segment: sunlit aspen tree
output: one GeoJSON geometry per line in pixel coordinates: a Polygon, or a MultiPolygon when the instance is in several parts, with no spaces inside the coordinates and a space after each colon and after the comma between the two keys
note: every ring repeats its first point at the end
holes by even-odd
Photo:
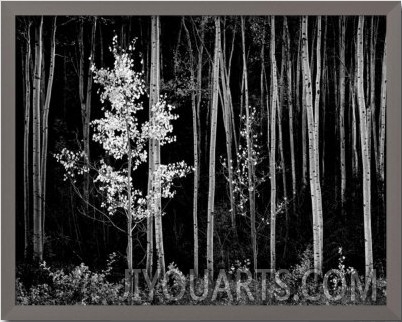
{"type": "Polygon", "coordinates": [[[371,221],[371,178],[369,150],[368,147],[369,143],[367,110],[364,93],[364,72],[364,45],[363,47],[364,20],[364,16],[359,16],[357,35],[357,49],[356,53],[357,67],[357,95],[359,114],[360,133],[361,151],[362,164],[363,198],[364,228],[365,262],[365,274],[366,278],[370,275],[373,268],[372,232],[371,221]]]}
{"type": "Polygon", "coordinates": [[[215,39],[214,52],[212,76],[212,100],[211,107],[210,136],[209,159],[209,184],[208,197],[207,220],[207,268],[210,279],[213,277],[214,267],[214,254],[213,250],[214,244],[214,222],[215,200],[215,176],[216,168],[215,170],[216,162],[216,139],[217,121],[219,86],[219,62],[221,53],[220,50],[221,36],[220,21],[220,17],[216,16],[215,19],[215,39]]]}
{"type": "Polygon", "coordinates": [[[271,72],[272,91],[271,108],[271,122],[270,127],[271,131],[270,140],[271,145],[270,148],[270,169],[271,189],[270,212],[270,269],[276,269],[276,109],[278,97],[277,80],[277,70],[275,54],[275,17],[271,15],[271,30],[270,37],[271,35],[270,48],[271,72]]]}
{"type": "Polygon", "coordinates": [[[42,261],[43,257],[43,243],[42,220],[42,203],[41,198],[42,194],[41,183],[41,173],[40,175],[41,167],[40,161],[41,153],[41,143],[40,139],[41,135],[41,114],[40,93],[42,78],[42,70],[43,36],[43,16],[40,16],[40,22],[35,27],[35,61],[33,87],[33,149],[33,157],[32,161],[33,167],[33,242],[33,249],[34,259],[37,260],[42,261]]]}

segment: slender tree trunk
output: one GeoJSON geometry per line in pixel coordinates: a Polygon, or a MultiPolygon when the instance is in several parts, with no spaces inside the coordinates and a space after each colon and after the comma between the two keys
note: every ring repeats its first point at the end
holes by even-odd
{"type": "Polygon", "coordinates": [[[356,103],[355,90],[356,86],[354,76],[350,81],[351,94],[351,98],[352,120],[352,171],[353,178],[356,178],[358,174],[358,161],[357,142],[357,128],[356,123],[357,125],[356,116],[356,110],[355,101],[356,103]]]}
{"type": "MultiPolygon", "coordinates": [[[[146,262],[146,269],[148,276],[153,276],[153,268],[154,246],[154,218],[152,210],[151,213],[147,218],[147,246],[146,255],[147,253],[146,262]]],[[[152,139],[150,139],[149,146],[149,150],[148,157],[149,155],[148,172],[148,193],[149,197],[152,193],[153,181],[154,166],[153,168],[153,144],[152,139]]],[[[151,209],[150,201],[148,201],[148,209],[151,209]]],[[[150,109],[149,118],[151,119],[152,115],[150,109]]]]}
{"type": "MultiPolygon", "coordinates": [[[[301,129],[302,127],[302,186],[306,188],[307,182],[307,156],[306,135],[307,131],[306,126],[306,117],[305,88],[306,87],[302,86],[301,112],[302,116],[301,129]]],[[[302,35],[300,35],[299,45],[297,59],[297,68],[298,72],[297,73],[297,84],[299,83],[300,76],[303,79],[301,64],[302,58],[301,48],[302,40],[302,35]]],[[[297,85],[297,90],[296,94],[299,96],[299,85],[297,85]]]]}
{"type": "MultiPolygon", "coordinates": [[[[85,95],[84,86],[85,88],[84,79],[84,55],[85,57],[84,48],[84,23],[82,19],[80,22],[78,37],[79,61],[79,95],[81,110],[81,116],[83,136],[84,146],[84,150],[86,154],[86,150],[88,137],[86,135],[87,132],[86,127],[86,112],[85,95]]],[[[83,191],[84,200],[88,200],[89,194],[87,182],[89,182],[89,178],[87,181],[87,173],[85,173],[83,191]]],[[[88,160],[89,155],[85,155],[86,163],[88,160]]],[[[88,208],[87,203],[86,205],[86,211],[88,208]]]]}
{"type": "Polygon", "coordinates": [[[45,234],[46,203],[46,195],[47,163],[48,141],[48,118],[51,98],[53,82],[54,75],[55,61],[55,50],[56,46],[55,42],[56,28],[56,15],[53,19],[52,35],[51,42],[50,64],[49,69],[49,77],[47,87],[45,103],[43,111],[43,116],[42,118],[43,122],[42,126],[42,130],[41,171],[42,201],[42,221],[42,233],[45,234]]]}
{"type": "Polygon", "coordinates": [[[252,131],[250,117],[250,113],[248,85],[248,76],[246,55],[245,40],[245,20],[244,16],[241,16],[242,49],[243,64],[244,86],[245,109],[246,113],[246,133],[248,161],[248,180],[249,202],[250,210],[251,232],[252,249],[253,255],[254,272],[256,275],[257,265],[257,239],[256,228],[255,205],[255,178],[254,180],[255,172],[254,165],[255,161],[252,152],[252,131]]]}
{"type": "Polygon", "coordinates": [[[320,109],[319,106],[320,102],[321,84],[321,74],[322,70],[321,65],[321,33],[322,35],[321,26],[321,16],[317,16],[317,27],[316,60],[317,61],[316,68],[316,81],[315,94],[314,117],[314,121],[315,141],[314,139],[315,147],[315,153],[316,163],[315,161],[316,169],[316,173],[315,177],[316,183],[317,213],[318,225],[319,229],[320,263],[319,270],[322,271],[323,251],[323,222],[322,203],[322,199],[320,179],[320,170],[319,135],[319,113],[320,109]]]}
{"type": "Polygon", "coordinates": [[[369,142],[370,146],[373,143],[374,159],[376,174],[377,179],[378,178],[379,172],[379,167],[377,131],[376,112],[375,103],[376,99],[375,92],[375,78],[376,74],[375,72],[376,50],[376,42],[375,19],[373,15],[371,18],[370,43],[370,100],[371,122],[371,135],[374,142],[369,142]]]}
{"type": "Polygon", "coordinates": [[[272,95],[271,104],[271,129],[270,144],[271,142],[270,151],[270,167],[271,189],[271,197],[270,206],[271,211],[270,230],[270,268],[275,270],[276,266],[276,154],[276,108],[278,94],[277,83],[277,70],[275,54],[275,16],[271,16],[271,42],[270,46],[271,68],[272,95]]]}
{"type": "Polygon", "coordinates": [[[43,245],[42,222],[41,181],[40,157],[41,153],[40,132],[41,134],[41,106],[40,95],[42,76],[41,74],[42,70],[42,53],[43,41],[42,37],[43,25],[43,16],[41,16],[39,24],[36,26],[35,41],[35,66],[33,86],[33,247],[34,259],[38,261],[43,261],[43,245]]]}
{"type": "Polygon", "coordinates": [[[198,151],[199,159],[200,161],[201,159],[201,132],[202,134],[201,127],[200,116],[201,112],[202,92],[202,67],[204,47],[204,32],[205,34],[204,28],[206,20],[207,19],[204,15],[201,19],[200,34],[200,43],[198,52],[197,73],[197,98],[196,112],[197,118],[197,128],[199,132],[198,139],[198,144],[199,153],[198,151]]]}
{"type": "MultiPolygon", "coordinates": [[[[231,49],[227,66],[226,68],[226,63],[224,66],[226,78],[226,90],[228,98],[228,105],[230,109],[229,112],[230,112],[231,126],[232,131],[233,135],[233,140],[236,154],[237,156],[238,150],[236,128],[234,116],[233,105],[232,97],[230,87],[230,80],[231,70],[232,60],[234,49],[236,30],[236,26],[234,26],[231,45],[231,49]]],[[[234,211],[233,216],[235,216],[235,212],[234,211]]]]}
{"type": "Polygon", "coordinates": [[[25,58],[23,66],[24,66],[25,96],[25,110],[24,133],[24,258],[27,259],[29,249],[30,231],[30,171],[29,152],[30,124],[31,102],[31,85],[30,64],[32,59],[31,48],[31,22],[28,23],[26,34],[27,37],[26,42],[26,47],[25,58]]]}
{"type": "Polygon", "coordinates": [[[287,96],[288,102],[289,124],[289,134],[290,146],[291,162],[292,184],[292,195],[293,213],[296,214],[296,204],[295,200],[296,196],[296,184],[297,186],[296,177],[295,154],[294,149],[294,145],[293,114],[293,108],[292,85],[292,66],[290,48],[290,37],[287,23],[287,19],[285,16],[284,20],[284,24],[286,35],[286,50],[287,72],[287,96]]]}
{"type": "Polygon", "coordinates": [[[328,79],[327,56],[327,17],[324,17],[324,27],[323,46],[323,50],[322,73],[322,97],[322,119],[321,123],[322,123],[321,127],[322,137],[321,142],[322,140],[322,145],[321,152],[322,150],[321,163],[321,182],[324,183],[325,173],[325,156],[326,148],[325,150],[326,144],[325,146],[326,140],[325,130],[326,122],[326,111],[327,97],[328,79]]]}
{"type": "Polygon", "coordinates": [[[215,43],[213,67],[212,80],[213,85],[212,88],[211,122],[210,133],[209,168],[209,184],[208,197],[207,220],[207,268],[209,276],[212,280],[214,272],[214,260],[213,256],[214,244],[214,214],[215,184],[215,169],[216,147],[217,114],[218,104],[219,76],[219,62],[221,53],[220,48],[221,37],[220,20],[219,16],[215,16],[215,43]]]}
{"type": "Polygon", "coordinates": [[[199,141],[198,136],[197,117],[196,102],[196,83],[194,67],[194,55],[191,42],[190,34],[186,26],[185,22],[185,18],[183,16],[182,20],[183,26],[186,33],[189,53],[190,61],[190,70],[191,78],[190,82],[191,90],[192,120],[193,130],[193,148],[194,170],[193,202],[193,225],[194,247],[194,272],[197,277],[198,275],[198,220],[197,216],[198,208],[198,200],[199,178],[199,158],[198,153],[199,149],[198,144],[199,141]]]}
{"type": "MultiPolygon", "coordinates": [[[[152,196],[154,183],[154,171],[155,173],[153,157],[154,159],[154,140],[149,138],[148,159],[148,196],[151,197],[148,201],[147,206],[150,211],[150,215],[147,216],[147,246],[146,255],[147,253],[146,262],[146,269],[148,276],[153,276],[153,269],[154,247],[154,214],[152,204],[153,204],[153,200],[152,196]]],[[[150,103],[150,107],[154,104],[154,96],[152,96],[152,89],[151,87],[150,103]],[[152,105],[151,103],[152,99],[152,105]]],[[[149,108],[149,120],[151,123],[153,116],[152,109],[149,108]]]]}
{"type": "MultiPolygon", "coordinates": [[[[225,132],[227,156],[227,161],[229,189],[229,195],[231,208],[230,209],[231,221],[233,230],[236,235],[236,220],[235,222],[236,211],[234,194],[233,177],[233,167],[232,148],[233,138],[232,134],[235,135],[233,107],[231,96],[229,75],[231,66],[231,58],[233,53],[234,41],[234,35],[233,33],[231,50],[229,60],[229,65],[226,69],[226,55],[224,55],[225,49],[225,36],[223,40],[224,45],[220,59],[219,73],[221,81],[222,93],[221,97],[222,101],[222,108],[225,132]],[[227,68],[230,70],[228,72],[227,68]]],[[[236,142],[236,136],[235,138],[235,144],[236,142]]]]}
{"type": "Polygon", "coordinates": [[[133,279],[132,275],[133,263],[133,240],[132,236],[133,220],[132,207],[131,200],[132,202],[131,185],[132,158],[132,152],[130,138],[130,129],[128,120],[130,116],[127,111],[126,120],[127,141],[128,151],[128,160],[127,171],[127,197],[128,201],[127,218],[127,261],[128,269],[130,273],[129,283],[130,283],[129,287],[130,301],[131,303],[131,297],[133,293],[133,279]]]}
{"type": "MultiPolygon", "coordinates": [[[[148,157],[148,195],[149,197],[147,205],[150,214],[147,218],[147,232],[146,269],[148,276],[153,276],[154,250],[154,229],[156,228],[155,221],[155,215],[153,209],[153,196],[152,198],[154,183],[154,175],[155,171],[154,158],[154,140],[149,138],[148,157]]],[[[154,29],[154,18],[151,18],[151,59],[149,59],[149,51],[147,46],[146,65],[148,67],[149,60],[152,68],[146,68],[147,77],[146,81],[154,79],[156,67],[155,64],[156,62],[154,57],[156,52],[154,40],[155,40],[154,29]]],[[[149,122],[152,122],[153,118],[152,106],[159,100],[158,85],[154,83],[150,83],[149,110],[149,122]]]]}
{"type": "MultiPolygon", "coordinates": [[[[97,17],[94,15],[92,23],[91,40],[90,63],[88,67],[87,82],[86,94],[85,111],[85,119],[84,123],[83,132],[84,150],[87,164],[88,169],[89,168],[90,156],[90,144],[89,146],[90,138],[90,127],[91,107],[92,89],[93,77],[91,69],[91,65],[95,62],[95,42],[97,21],[97,17]]],[[[86,172],[84,180],[85,180],[84,184],[85,186],[84,190],[87,194],[86,197],[89,201],[89,182],[90,178],[89,176],[89,172],[86,172]]]]}
{"type": "Polygon", "coordinates": [[[226,78],[225,65],[223,55],[221,55],[220,60],[220,72],[222,91],[222,108],[224,123],[226,141],[227,159],[227,163],[229,182],[229,195],[231,208],[230,210],[231,216],[232,228],[235,229],[235,206],[233,181],[233,169],[232,146],[232,138],[231,115],[231,110],[230,103],[231,105],[230,96],[230,90],[228,86],[226,78]]]}
{"type": "Polygon", "coordinates": [[[364,223],[365,257],[365,274],[366,278],[369,276],[373,268],[372,234],[371,227],[371,181],[369,149],[368,148],[369,143],[368,136],[368,120],[364,92],[363,75],[364,63],[363,34],[364,32],[364,16],[359,16],[357,36],[357,90],[358,100],[360,131],[361,149],[363,181],[363,201],[364,223]]]}
{"type": "Polygon", "coordinates": [[[265,60],[265,20],[263,24],[262,40],[260,56],[261,67],[260,72],[260,103],[261,115],[264,110],[265,93],[264,92],[264,80],[265,60]]]}
{"type": "MultiPolygon", "coordinates": [[[[160,164],[160,144],[158,140],[154,140],[153,149],[154,179],[153,177],[153,198],[155,213],[155,234],[158,263],[158,271],[160,276],[164,276],[165,272],[165,264],[164,251],[161,206],[161,187],[160,164]]],[[[152,106],[158,102],[160,90],[160,16],[152,16],[151,43],[152,43],[151,52],[151,76],[150,85],[151,89],[150,102],[150,106],[152,106]]]]}
{"type": "Polygon", "coordinates": [[[283,260],[286,254],[289,231],[289,223],[288,212],[286,202],[287,204],[287,191],[286,174],[286,170],[284,156],[283,146],[282,123],[282,112],[280,100],[278,99],[276,103],[277,113],[278,138],[278,142],[280,159],[280,164],[282,174],[283,196],[283,201],[285,204],[285,237],[283,253],[283,260]]]}
{"type": "MultiPolygon", "coordinates": [[[[281,69],[279,79],[279,97],[276,108],[277,108],[278,136],[278,144],[279,148],[280,160],[282,176],[283,196],[283,200],[286,205],[287,201],[287,194],[286,171],[283,147],[282,119],[282,106],[284,106],[285,82],[286,51],[285,45],[286,41],[285,22],[284,22],[282,34],[282,48],[281,69]]],[[[287,250],[287,246],[289,231],[289,227],[288,208],[289,207],[285,206],[285,237],[283,253],[283,260],[287,250]]]]}
{"type": "Polygon", "coordinates": [[[46,93],[46,78],[47,80],[46,71],[45,52],[43,48],[44,46],[43,44],[42,46],[42,51],[43,49],[42,56],[42,60],[41,69],[42,67],[41,78],[42,78],[40,92],[40,99],[41,125],[43,121],[43,111],[45,103],[46,93]]]}
{"type": "Polygon", "coordinates": [[[345,149],[345,121],[344,123],[345,113],[345,41],[346,17],[341,16],[339,22],[340,33],[339,36],[339,95],[339,125],[340,147],[340,155],[341,189],[341,201],[342,213],[344,213],[344,208],[346,185],[346,172],[345,149]]]}
{"type": "MultiPolygon", "coordinates": [[[[354,179],[358,177],[359,167],[359,161],[357,145],[357,138],[358,132],[357,128],[356,105],[356,100],[357,78],[357,62],[355,58],[353,64],[353,55],[351,58],[351,69],[353,72],[352,77],[350,77],[351,104],[352,112],[352,142],[353,156],[352,173],[354,179]]],[[[357,46],[355,46],[355,52],[357,52],[357,46]]],[[[356,53],[354,53],[355,57],[356,59],[356,53]]]]}
{"type": "MultiPolygon", "coordinates": [[[[369,159],[368,163],[370,168],[371,173],[371,156],[372,148],[371,150],[372,127],[372,119],[370,103],[370,55],[371,57],[370,50],[370,35],[369,28],[367,28],[363,37],[364,40],[363,51],[365,54],[366,59],[363,63],[363,74],[365,69],[368,71],[365,74],[366,78],[366,82],[362,84],[366,91],[365,96],[366,111],[367,123],[367,140],[368,144],[367,146],[368,152],[367,154],[369,159]]],[[[368,26],[368,21],[367,24],[368,26]]]]}
{"type": "MultiPolygon", "coordinates": [[[[386,116],[387,94],[386,90],[387,78],[387,64],[386,66],[387,58],[387,44],[385,40],[384,45],[384,51],[382,61],[382,67],[381,90],[381,101],[380,120],[379,143],[379,174],[382,185],[384,189],[385,175],[385,132],[386,116]]],[[[384,201],[384,191],[381,192],[384,201]]]]}
{"type": "Polygon", "coordinates": [[[308,133],[309,151],[309,170],[311,198],[312,202],[313,226],[313,236],[314,258],[314,267],[320,272],[322,272],[322,258],[321,239],[320,220],[319,215],[321,211],[320,206],[320,198],[317,196],[321,193],[320,189],[319,174],[317,163],[318,160],[317,155],[317,148],[318,144],[316,142],[317,136],[315,132],[316,131],[315,118],[313,113],[312,82],[311,72],[308,59],[308,37],[307,16],[303,16],[302,21],[303,44],[302,49],[303,62],[302,66],[303,74],[303,83],[305,90],[305,101],[307,112],[308,133]]]}

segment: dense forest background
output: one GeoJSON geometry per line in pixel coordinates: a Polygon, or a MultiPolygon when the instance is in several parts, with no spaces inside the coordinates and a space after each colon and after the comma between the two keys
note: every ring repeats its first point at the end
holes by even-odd
{"type": "MultiPolygon", "coordinates": [[[[297,263],[300,255],[309,247],[316,248],[314,233],[315,213],[312,203],[317,187],[310,179],[312,151],[316,152],[322,208],[322,265],[324,269],[337,267],[340,246],[348,265],[363,273],[367,260],[365,226],[368,215],[371,220],[373,266],[385,275],[386,233],[384,158],[385,140],[385,17],[308,17],[304,34],[302,17],[195,17],[164,16],[159,18],[159,88],[180,118],[172,122],[176,141],[161,149],[161,163],[183,161],[194,166],[194,136],[197,140],[199,185],[197,193],[198,249],[199,269],[208,268],[210,216],[214,216],[212,256],[215,268],[228,268],[237,261],[258,259],[258,267],[271,267],[273,239],[276,250],[276,268],[287,268],[297,263]],[[312,88],[319,102],[309,117],[307,88],[312,88]],[[231,190],[227,157],[233,160],[233,181],[241,182],[239,190],[231,190]],[[209,209],[211,198],[211,166],[215,172],[213,211],[209,209]],[[309,130],[316,134],[318,150],[309,145],[309,130]],[[216,124],[216,148],[211,152],[211,134],[216,124]],[[364,211],[368,189],[370,190],[369,213],[364,211]],[[305,84],[306,71],[310,69],[310,82],[305,84]],[[252,154],[256,164],[244,162],[252,154]],[[216,165],[211,164],[211,153],[215,153],[216,165]],[[276,181],[273,193],[273,169],[276,181]],[[366,118],[362,127],[361,114],[366,118]],[[367,165],[371,176],[366,176],[367,165]]],[[[34,195],[36,183],[34,167],[35,129],[40,129],[39,141],[46,137],[45,175],[40,184],[46,191],[42,196],[43,252],[40,257],[56,265],[75,265],[83,262],[93,267],[102,267],[111,252],[117,253],[123,274],[127,259],[127,235],[115,227],[125,227],[125,218],[117,215],[110,221],[79,197],[76,188],[99,208],[103,197],[92,180],[80,179],[74,184],[64,180],[65,170],[53,156],[66,147],[72,150],[89,149],[92,161],[106,156],[98,143],[91,141],[92,129],[86,129],[83,123],[101,118],[102,112],[98,92],[99,84],[93,83],[90,67],[91,61],[98,67],[113,67],[112,39],[116,34],[118,45],[127,50],[132,40],[136,38],[134,56],[136,71],[143,72],[146,91],[150,93],[153,36],[152,17],[126,16],[122,17],[47,16],[43,17],[17,17],[16,52],[17,194],[17,263],[27,263],[38,255],[34,247],[35,222],[34,195]],[[38,94],[40,127],[36,128],[33,111],[35,90],[38,94]],[[37,60],[41,58],[41,83],[35,79],[37,60]],[[38,45],[41,33],[43,40],[40,53],[38,45]]],[[[175,262],[184,273],[194,266],[194,172],[185,177],[174,181],[176,193],[172,199],[161,201],[164,213],[162,219],[165,263],[175,262]]],[[[133,267],[145,267],[147,256],[147,219],[137,223],[133,233],[133,267]]],[[[136,174],[134,183],[143,190],[148,186],[148,168],[145,164],[136,174]]],[[[143,94],[144,111],[149,109],[149,97],[143,94]]]]}

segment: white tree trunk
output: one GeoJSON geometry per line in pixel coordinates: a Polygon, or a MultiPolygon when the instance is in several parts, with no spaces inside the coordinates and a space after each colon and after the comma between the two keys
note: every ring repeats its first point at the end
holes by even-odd
{"type": "MultiPolygon", "coordinates": [[[[154,140],[153,145],[153,157],[152,159],[154,167],[153,188],[153,208],[155,211],[154,215],[155,221],[155,234],[158,264],[158,272],[162,277],[165,273],[164,245],[163,241],[162,216],[161,211],[161,188],[160,165],[160,145],[158,140],[154,140]]],[[[150,106],[152,106],[158,102],[160,90],[160,16],[152,16],[151,39],[151,74],[150,85],[151,89],[150,102],[150,106]]]]}
{"type": "Polygon", "coordinates": [[[292,186],[293,212],[296,213],[296,200],[295,202],[296,194],[296,169],[295,160],[294,145],[293,112],[293,108],[292,85],[292,66],[290,50],[290,38],[287,21],[286,16],[284,22],[286,37],[286,46],[287,50],[286,53],[287,75],[287,96],[288,102],[289,124],[289,136],[290,144],[291,164],[292,182],[292,186]]]}
{"type": "Polygon", "coordinates": [[[363,32],[364,32],[364,17],[359,15],[359,20],[357,34],[357,88],[360,128],[361,149],[363,181],[363,202],[364,224],[365,264],[365,274],[366,278],[369,276],[373,268],[372,234],[371,225],[371,182],[370,159],[368,145],[369,145],[368,120],[364,92],[363,79],[364,75],[363,71],[364,67],[363,32]]]}
{"type": "Polygon", "coordinates": [[[381,100],[380,121],[379,144],[379,168],[380,176],[382,184],[384,184],[385,176],[385,132],[386,116],[387,94],[386,90],[387,76],[387,64],[386,66],[387,58],[387,51],[386,40],[384,46],[384,51],[382,61],[382,68],[381,91],[381,100]]]}
{"type": "Polygon", "coordinates": [[[45,103],[43,110],[43,117],[42,132],[41,169],[42,203],[42,233],[45,234],[46,203],[46,189],[47,167],[48,140],[48,118],[51,98],[53,81],[54,76],[55,60],[55,54],[56,44],[55,40],[56,30],[56,15],[53,19],[53,27],[52,31],[50,59],[49,73],[49,77],[47,87],[45,103]]]}
{"type": "Polygon", "coordinates": [[[26,33],[27,37],[26,42],[26,49],[24,63],[24,70],[25,92],[25,109],[24,132],[24,258],[26,259],[28,254],[30,234],[29,235],[30,227],[30,182],[29,159],[30,118],[31,110],[31,85],[30,64],[32,59],[31,48],[31,22],[29,22],[26,33]]]}
{"type": "Polygon", "coordinates": [[[43,25],[43,16],[41,16],[39,24],[36,28],[35,43],[35,68],[33,86],[33,247],[34,259],[41,261],[43,260],[43,245],[42,222],[41,182],[40,166],[41,146],[40,138],[41,128],[41,113],[40,94],[42,78],[41,71],[42,73],[42,53],[43,41],[42,37],[43,25]]]}
{"type": "Polygon", "coordinates": [[[271,123],[270,128],[271,132],[270,141],[271,144],[270,149],[270,173],[271,183],[270,212],[271,216],[270,223],[270,268],[275,270],[276,266],[276,154],[276,108],[278,96],[277,81],[277,70],[275,54],[275,17],[271,15],[271,45],[270,43],[271,70],[272,88],[273,90],[271,102],[271,123]]]}
{"type": "Polygon", "coordinates": [[[218,103],[219,72],[219,62],[221,53],[219,45],[221,41],[220,19],[217,15],[215,18],[215,44],[212,79],[212,94],[210,139],[209,160],[209,184],[208,197],[207,220],[207,269],[210,278],[213,278],[214,270],[214,215],[215,207],[214,209],[215,191],[215,173],[216,143],[217,117],[218,103]]]}
{"type": "Polygon", "coordinates": [[[315,118],[313,113],[312,82],[311,72],[308,59],[308,37],[307,16],[303,16],[302,21],[302,36],[303,40],[302,45],[302,56],[303,86],[305,90],[305,101],[307,113],[308,137],[309,163],[309,176],[312,205],[313,227],[313,237],[314,259],[314,266],[320,273],[322,270],[322,254],[321,243],[322,235],[320,227],[320,221],[319,214],[322,213],[319,195],[321,194],[319,176],[319,167],[317,164],[318,159],[317,156],[317,149],[318,145],[316,141],[318,137],[315,132],[316,131],[315,118]]]}
{"type": "Polygon", "coordinates": [[[341,199],[342,213],[345,199],[346,183],[346,172],[345,149],[345,122],[344,122],[345,104],[345,42],[346,17],[341,16],[339,23],[340,27],[339,48],[339,87],[339,124],[340,146],[341,187],[341,199]]]}
{"type": "Polygon", "coordinates": [[[193,132],[193,150],[194,172],[193,197],[193,226],[194,248],[194,272],[197,277],[198,275],[198,219],[197,215],[198,209],[198,198],[199,176],[199,158],[198,153],[199,149],[198,144],[198,134],[197,119],[195,78],[194,65],[194,55],[193,53],[190,35],[185,23],[185,19],[183,16],[182,22],[184,29],[186,33],[189,53],[190,59],[190,72],[191,78],[190,82],[191,90],[192,120],[193,132]]]}

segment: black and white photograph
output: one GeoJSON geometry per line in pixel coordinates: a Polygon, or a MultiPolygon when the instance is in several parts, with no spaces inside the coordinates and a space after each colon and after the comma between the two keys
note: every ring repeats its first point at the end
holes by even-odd
{"type": "Polygon", "coordinates": [[[387,45],[386,16],[297,16],[293,15],[237,16],[79,16],[18,16],[15,21],[16,205],[16,250],[15,305],[262,305],[266,306],[353,305],[387,305],[386,188],[387,45]]]}

